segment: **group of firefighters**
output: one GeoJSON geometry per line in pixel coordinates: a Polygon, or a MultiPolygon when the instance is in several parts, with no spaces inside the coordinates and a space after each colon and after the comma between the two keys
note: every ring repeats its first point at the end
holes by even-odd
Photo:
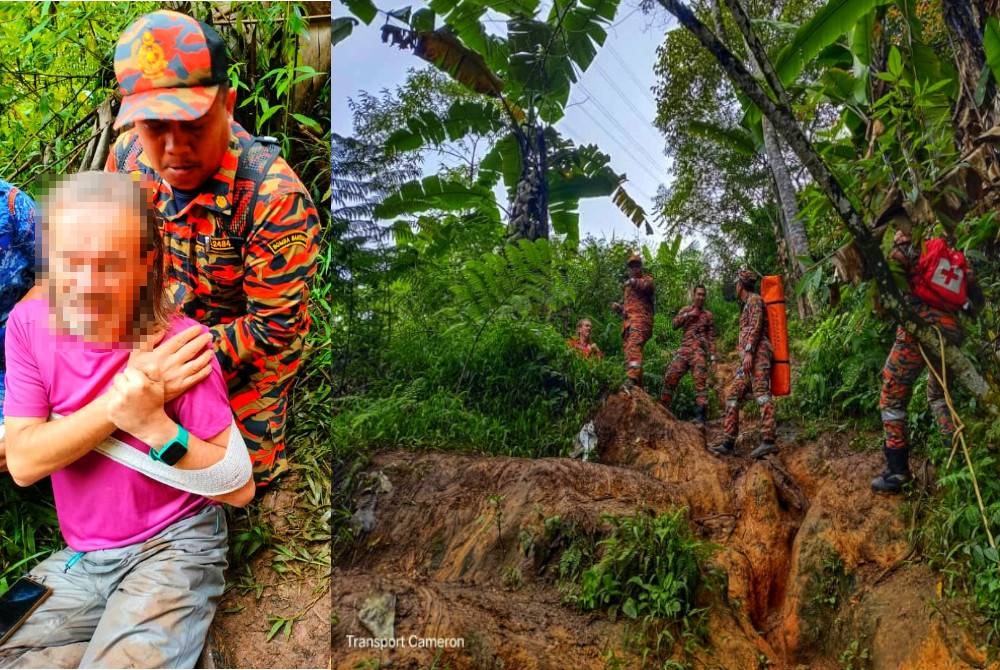
{"type": "MultiPolygon", "coordinates": [[[[722,439],[707,447],[712,453],[722,456],[734,455],[739,428],[739,410],[751,394],[761,409],[761,442],[749,454],[755,460],[778,451],[775,441],[775,411],[771,388],[771,371],[774,355],[769,335],[764,301],[757,291],[757,274],[744,268],[735,274],[735,293],[741,307],[737,348],[740,363],[725,393],[725,410],[722,439]]],[[[909,446],[906,433],[906,411],[916,380],[928,361],[938,364],[933,352],[922,352],[916,339],[900,326],[882,373],[880,407],[884,433],[884,452],[887,468],[870,483],[874,492],[899,493],[912,478],[909,467],[909,446]]],[[[700,284],[693,288],[691,304],[681,308],[671,323],[683,332],[680,344],[664,374],[660,402],[669,410],[676,386],[690,369],[695,387],[695,421],[704,426],[707,420],[709,370],[716,360],[716,329],[713,314],[705,308],[706,288],[700,284]]],[[[623,284],[623,301],[610,304],[613,311],[622,318],[622,336],[627,378],[625,390],[642,386],[643,347],[653,334],[655,281],[637,253],[627,258],[628,277],[623,284]]],[[[960,340],[962,334],[957,315],[964,307],[951,309],[934,302],[915,289],[921,252],[906,233],[896,232],[890,257],[910,278],[911,290],[905,297],[909,306],[927,322],[938,327],[950,341],[960,340]]],[[[941,385],[932,373],[927,384],[928,400],[944,438],[949,442],[955,430],[941,385]]],[[[576,335],[568,344],[585,357],[604,357],[598,346],[590,340],[592,324],[588,318],[578,322],[576,335]]],[[[962,282],[971,281],[971,273],[965,265],[953,267],[945,261],[936,267],[939,275],[943,266],[951,279],[956,272],[962,282]]]]}

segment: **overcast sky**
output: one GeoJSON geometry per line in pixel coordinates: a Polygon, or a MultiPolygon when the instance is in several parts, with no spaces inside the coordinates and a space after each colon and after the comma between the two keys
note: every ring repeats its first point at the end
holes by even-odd
{"type": "MultiPolygon", "coordinates": [[[[555,125],[558,130],[578,144],[595,143],[610,156],[613,170],[627,175],[626,189],[648,214],[652,212],[652,199],[659,185],[669,182],[663,139],[654,127],[655,105],[651,88],[654,83],[653,69],[657,48],[672,23],[664,11],[646,15],[637,10],[637,0],[623,0],[607,39],[591,66],[573,88],[564,119],[555,125]]],[[[333,58],[333,131],[343,135],[352,134],[352,121],[347,101],[361,90],[374,93],[403,84],[408,68],[423,66],[425,62],[408,52],[381,43],[379,29],[386,19],[381,14],[368,26],[358,26],[349,38],[335,47],[333,58]]],[[[651,246],[663,238],[658,229],[652,237],[641,234],[607,198],[593,198],[581,201],[580,214],[581,237],[592,235],[599,238],[636,239],[651,246]]],[[[388,0],[375,0],[380,10],[392,10],[404,7],[406,3],[386,4],[388,0]]],[[[487,29],[500,24],[487,22],[487,29]]],[[[546,13],[549,3],[542,1],[546,13]]]]}

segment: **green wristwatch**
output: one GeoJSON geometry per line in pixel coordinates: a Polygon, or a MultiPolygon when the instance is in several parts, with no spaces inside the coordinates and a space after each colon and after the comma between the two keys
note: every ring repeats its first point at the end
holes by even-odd
{"type": "Polygon", "coordinates": [[[161,462],[169,466],[173,466],[186,455],[188,450],[189,432],[183,427],[178,424],[178,433],[174,438],[158,450],[154,448],[150,448],[149,454],[152,460],[161,462]]]}

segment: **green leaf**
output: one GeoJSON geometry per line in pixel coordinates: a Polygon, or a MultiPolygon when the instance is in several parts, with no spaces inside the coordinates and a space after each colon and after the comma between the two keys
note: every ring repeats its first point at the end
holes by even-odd
{"type": "Polygon", "coordinates": [[[418,32],[429,32],[434,30],[435,22],[435,12],[427,8],[422,8],[414,13],[410,21],[411,28],[418,32]]]}
{"type": "Polygon", "coordinates": [[[297,121],[316,133],[324,133],[322,126],[315,120],[302,114],[296,113],[291,114],[297,121]]]}
{"type": "Polygon", "coordinates": [[[403,185],[395,192],[387,196],[375,209],[375,217],[379,219],[388,219],[429,210],[456,211],[481,208],[486,212],[498,210],[492,189],[477,185],[469,186],[460,182],[448,181],[434,175],[419,181],[412,181],[403,185]]]}
{"type": "Polygon", "coordinates": [[[1000,82],[1000,21],[995,17],[990,17],[986,23],[983,38],[983,45],[988,65],[993,74],[994,80],[1000,82]]]}
{"type": "Polygon", "coordinates": [[[781,80],[786,86],[792,84],[808,63],[814,59],[821,51],[848,33],[853,34],[859,20],[878,6],[888,4],[889,0],[829,0],[813,17],[799,28],[792,40],[779,54],[775,61],[775,68],[781,80]]]}
{"type": "Polygon", "coordinates": [[[887,71],[898,79],[902,73],[902,58],[899,50],[895,45],[891,45],[887,61],[887,71]]]}
{"type": "Polygon", "coordinates": [[[377,14],[377,9],[372,0],[342,0],[343,4],[347,7],[349,11],[367,25],[370,24],[377,14]]]}
{"type": "Polygon", "coordinates": [[[354,26],[359,23],[356,19],[349,17],[340,17],[332,19],[332,45],[335,46],[340,42],[350,36],[353,30],[354,26]]]}
{"type": "Polygon", "coordinates": [[[500,109],[494,104],[468,101],[456,101],[449,109],[444,118],[440,118],[428,111],[408,120],[406,128],[398,130],[387,139],[386,146],[389,151],[408,151],[417,149],[427,145],[439,145],[447,140],[454,141],[470,134],[485,135],[502,128],[506,123],[506,119],[500,109]]]}

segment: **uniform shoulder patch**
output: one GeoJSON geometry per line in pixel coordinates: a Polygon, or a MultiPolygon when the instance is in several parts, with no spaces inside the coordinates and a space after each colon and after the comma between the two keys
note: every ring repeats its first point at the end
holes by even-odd
{"type": "Polygon", "coordinates": [[[304,247],[308,247],[308,236],[303,232],[289,233],[269,242],[268,245],[272,252],[279,253],[284,249],[290,246],[296,245],[300,245],[304,247]]]}

